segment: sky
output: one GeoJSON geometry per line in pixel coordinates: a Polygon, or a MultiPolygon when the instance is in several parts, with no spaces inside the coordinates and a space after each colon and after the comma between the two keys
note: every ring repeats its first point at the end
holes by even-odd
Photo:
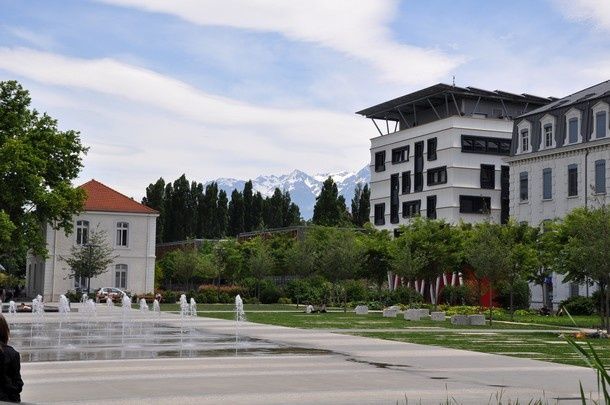
{"type": "Polygon", "coordinates": [[[286,174],[297,168],[311,174],[360,169],[369,162],[370,139],[378,134],[371,122],[353,112],[440,82],[487,89],[561,97],[610,78],[610,0],[460,0],[405,1],[389,0],[49,0],[0,0],[0,80],[18,80],[31,94],[33,107],[57,119],[61,129],[79,130],[84,144],[90,147],[77,185],[94,178],[138,200],[144,195],[146,186],[160,177],[172,181],[184,173],[191,180],[203,182],[224,176],[245,179],[270,174],[286,174]]]}

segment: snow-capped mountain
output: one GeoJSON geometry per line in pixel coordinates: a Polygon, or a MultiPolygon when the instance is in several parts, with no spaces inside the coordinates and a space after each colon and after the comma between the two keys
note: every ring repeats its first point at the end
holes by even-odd
{"type": "MultiPolygon", "coordinates": [[[[313,209],[315,204],[315,200],[321,189],[323,183],[330,175],[337,184],[339,193],[344,196],[349,209],[350,202],[353,197],[355,188],[358,183],[367,184],[370,180],[370,173],[368,165],[357,172],[342,171],[335,173],[323,173],[311,175],[299,170],[295,170],[289,174],[277,176],[276,175],[260,176],[252,180],[254,192],[259,191],[265,197],[271,196],[276,188],[289,191],[292,201],[299,206],[303,219],[310,219],[313,215],[313,209]]],[[[230,199],[230,195],[234,189],[242,191],[247,180],[242,180],[230,178],[220,178],[215,180],[218,184],[219,189],[225,190],[230,199]]]]}

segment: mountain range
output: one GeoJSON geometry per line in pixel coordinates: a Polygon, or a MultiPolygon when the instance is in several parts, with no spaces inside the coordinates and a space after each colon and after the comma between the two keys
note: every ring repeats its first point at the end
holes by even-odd
{"type": "MultiPolygon", "coordinates": [[[[289,191],[292,201],[298,205],[300,209],[301,215],[304,219],[311,219],[316,198],[320,192],[324,181],[330,176],[334,180],[338,187],[339,193],[344,196],[348,208],[353,197],[355,188],[358,183],[368,184],[370,180],[370,170],[368,165],[356,172],[343,171],[331,173],[322,173],[311,175],[299,170],[294,170],[290,174],[278,175],[259,176],[252,180],[254,192],[259,191],[264,197],[271,196],[276,187],[283,191],[289,191]]],[[[235,189],[242,191],[247,180],[236,179],[232,178],[219,178],[214,181],[218,184],[218,188],[224,190],[230,198],[231,193],[235,189]]]]}

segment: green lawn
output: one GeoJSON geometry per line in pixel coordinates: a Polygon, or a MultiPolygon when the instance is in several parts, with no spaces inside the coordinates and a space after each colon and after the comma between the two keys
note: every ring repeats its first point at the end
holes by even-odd
{"type": "MultiPolygon", "coordinates": [[[[588,366],[582,359],[568,344],[564,338],[555,333],[516,333],[508,330],[497,333],[492,333],[444,331],[440,333],[412,332],[377,332],[355,333],[355,335],[430,345],[520,357],[559,363],[583,366],[588,366]]],[[[593,345],[597,353],[605,364],[610,364],[610,339],[589,339],[588,341],[593,345]]]]}
{"type": "MultiPolygon", "coordinates": [[[[574,327],[574,321],[577,326],[583,328],[593,328],[591,329],[599,328],[601,324],[601,319],[598,315],[592,316],[572,316],[572,320],[568,315],[560,316],[551,316],[529,315],[515,315],[514,320],[515,322],[519,322],[539,324],[552,325],[559,326],[574,327]]],[[[510,319],[510,315],[506,314],[495,316],[495,319],[509,321],[510,319]]]]}

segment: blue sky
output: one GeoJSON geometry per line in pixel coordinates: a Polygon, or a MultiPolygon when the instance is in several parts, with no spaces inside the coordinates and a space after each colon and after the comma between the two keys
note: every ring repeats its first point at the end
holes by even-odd
{"type": "Polygon", "coordinates": [[[377,134],[374,126],[353,112],[383,101],[438,82],[450,83],[454,75],[458,85],[560,97],[610,78],[610,0],[478,1],[311,0],[307,1],[235,0],[166,1],[162,0],[40,1],[0,0],[0,80],[17,79],[30,89],[35,107],[59,119],[62,128],[80,130],[85,143],[91,147],[79,183],[93,177],[139,199],[147,185],[161,176],[173,180],[182,173],[201,182],[219,177],[249,178],[262,174],[278,174],[300,169],[311,173],[359,169],[369,162],[369,139],[377,134]]]}

